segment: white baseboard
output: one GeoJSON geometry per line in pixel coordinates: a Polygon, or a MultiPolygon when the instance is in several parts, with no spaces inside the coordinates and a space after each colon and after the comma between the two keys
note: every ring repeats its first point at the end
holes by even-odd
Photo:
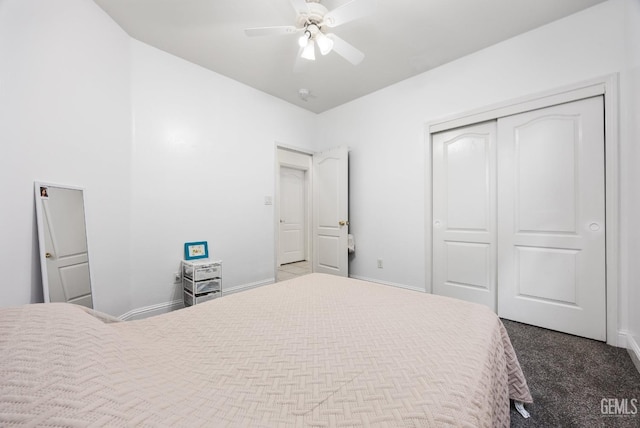
{"type": "Polygon", "coordinates": [[[364,277],[357,275],[349,275],[350,278],[376,283],[384,285],[396,287],[425,293],[426,291],[423,289],[416,287],[403,284],[396,283],[375,279],[364,277]]]}
{"type": "Polygon", "coordinates": [[[272,284],[275,282],[275,278],[270,278],[265,280],[254,282],[233,287],[229,288],[223,288],[223,296],[229,294],[247,290],[252,288],[256,288],[262,286],[272,284]]]}
{"type": "Polygon", "coordinates": [[[134,309],[118,317],[119,319],[124,321],[141,319],[156,315],[158,315],[172,311],[184,307],[183,300],[176,300],[167,302],[134,309]]]}
{"type": "Polygon", "coordinates": [[[628,348],[628,342],[627,338],[630,334],[625,330],[618,330],[617,342],[613,343],[613,341],[611,341],[607,340],[607,344],[617,347],[626,348],[628,348]]]}
{"type": "MultiPolygon", "coordinates": [[[[141,319],[170,312],[184,307],[183,300],[173,300],[175,301],[166,302],[139,308],[134,309],[118,317],[119,319],[124,321],[141,319]]],[[[230,288],[223,288],[223,296],[226,295],[274,283],[275,282],[274,278],[270,278],[266,280],[241,285],[230,288]]]]}
{"type": "Polygon", "coordinates": [[[636,341],[633,335],[629,333],[626,334],[627,349],[630,356],[637,370],[640,372],[640,346],[636,341]]]}

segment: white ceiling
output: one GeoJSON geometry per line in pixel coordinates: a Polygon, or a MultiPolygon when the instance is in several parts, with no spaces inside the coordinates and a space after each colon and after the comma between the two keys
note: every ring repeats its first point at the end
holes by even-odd
{"type": "MultiPolygon", "coordinates": [[[[298,50],[297,35],[247,37],[243,29],[252,27],[295,25],[296,14],[289,0],[94,0],[133,38],[314,112],[319,113],[420,73],[594,5],[605,0],[370,0],[374,5],[374,14],[336,27],[331,31],[366,54],[365,59],[356,67],[333,52],[325,56],[317,54],[314,62],[304,60],[304,68],[295,74],[293,67],[298,50]],[[308,89],[312,95],[306,102],[298,96],[300,88],[308,89]]],[[[351,0],[321,0],[330,11],[351,0]]]]}

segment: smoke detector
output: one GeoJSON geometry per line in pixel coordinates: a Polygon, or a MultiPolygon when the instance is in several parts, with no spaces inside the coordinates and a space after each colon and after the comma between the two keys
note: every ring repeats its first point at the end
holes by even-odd
{"type": "Polygon", "coordinates": [[[305,88],[301,88],[298,92],[298,95],[301,100],[307,102],[311,94],[310,90],[305,88]]]}

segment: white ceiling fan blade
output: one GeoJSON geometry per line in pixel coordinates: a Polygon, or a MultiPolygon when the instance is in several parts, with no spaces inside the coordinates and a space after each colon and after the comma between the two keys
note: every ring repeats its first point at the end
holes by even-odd
{"type": "Polygon", "coordinates": [[[308,12],[308,8],[307,4],[305,0],[290,0],[291,3],[293,7],[296,11],[298,15],[308,12]]]}
{"type": "Polygon", "coordinates": [[[348,61],[354,65],[358,65],[365,57],[364,53],[334,34],[327,34],[325,35],[333,41],[333,51],[340,55],[348,61]]]}
{"type": "Polygon", "coordinates": [[[328,12],[324,17],[323,23],[329,27],[335,27],[342,24],[365,16],[373,12],[374,6],[371,0],[353,0],[328,12]]]}
{"type": "Polygon", "coordinates": [[[294,26],[273,26],[271,27],[262,27],[248,28],[244,30],[246,35],[251,37],[258,36],[281,35],[294,34],[299,30],[294,26]]]}

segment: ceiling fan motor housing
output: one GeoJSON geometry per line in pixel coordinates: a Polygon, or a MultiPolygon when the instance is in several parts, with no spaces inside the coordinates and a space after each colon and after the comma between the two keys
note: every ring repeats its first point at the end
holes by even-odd
{"type": "Polygon", "coordinates": [[[297,20],[297,24],[298,28],[304,28],[310,25],[310,24],[314,24],[318,29],[321,29],[321,23],[323,22],[324,18],[328,11],[326,7],[318,2],[314,1],[308,1],[307,4],[308,8],[308,12],[299,14],[297,20]]]}

